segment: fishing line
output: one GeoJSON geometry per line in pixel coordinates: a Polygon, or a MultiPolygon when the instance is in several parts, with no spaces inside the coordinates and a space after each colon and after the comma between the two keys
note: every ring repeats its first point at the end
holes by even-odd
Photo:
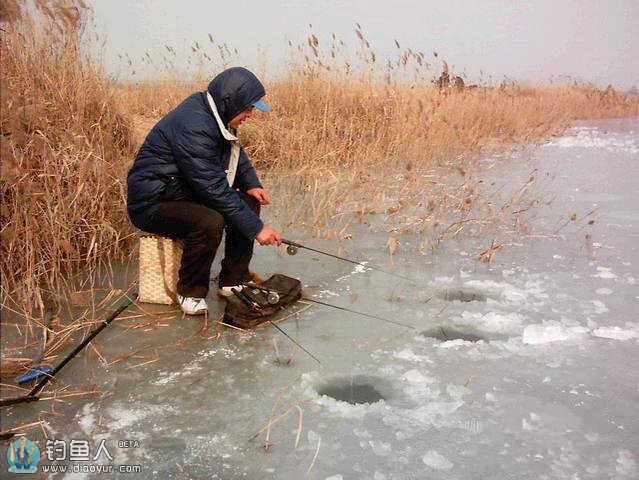
{"type": "MultiPolygon", "coordinates": [[[[236,288],[231,288],[232,292],[248,307],[255,311],[260,312],[261,308],[258,303],[250,299],[250,297],[240,290],[236,288]]],[[[297,341],[289,335],[282,329],[271,320],[269,319],[265,319],[274,327],[292,342],[306,353],[312,358],[319,364],[321,365],[321,361],[305,348],[297,341]]],[[[271,292],[270,290],[254,285],[254,288],[258,288],[262,290],[271,292]]]]}
{"type": "MultiPolygon", "coordinates": [[[[315,303],[321,305],[330,307],[351,313],[357,314],[363,316],[380,320],[386,322],[405,327],[405,328],[416,329],[413,326],[385,318],[370,314],[342,307],[306,297],[303,297],[299,300],[315,303]]],[[[278,295],[278,292],[269,289],[260,285],[255,284],[251,282],[247,282],[243,285],[258,289],[266,293],[278,295]]]]}

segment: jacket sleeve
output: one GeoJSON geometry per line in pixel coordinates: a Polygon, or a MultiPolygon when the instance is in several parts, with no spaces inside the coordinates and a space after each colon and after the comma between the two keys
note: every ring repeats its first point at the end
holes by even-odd
{"type": "Polygon", "coordinates": [[[243,147],[240,151],[239,161],[234,184],[235,187],[244,192],[253,188],[262,188],[262,185],[254,168],[243,147]]]}
{"type": "Polygon", "coordinates": [[[216,143],[206,132],[191,132],[180,132],[176,134],[173,148],[177,165],[188,183],[199,199],[204,205],[217,211],[237,230],[250,239],[254,239],[263,227],[263,222],[228,184],[226,173],[222,167],[222,163],[216,143]]]}

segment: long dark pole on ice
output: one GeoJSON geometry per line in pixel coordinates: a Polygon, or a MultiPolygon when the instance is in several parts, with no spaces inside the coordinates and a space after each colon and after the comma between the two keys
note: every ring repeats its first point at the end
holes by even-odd
{"type": "Polygon", "coordinates": [[[105,328],[114,320],[129,306],[133,303],[138,296],[138,293],[131,293],[119,307],[115,310],[96,328],[71,352],[48,374],[45,375],[32,389],[28,394],[18,397],[4,399],[0,399],[0,407],[26,402],[30,402],[39,400],[38,394],[51,379],[89,343],[105,328]]]}

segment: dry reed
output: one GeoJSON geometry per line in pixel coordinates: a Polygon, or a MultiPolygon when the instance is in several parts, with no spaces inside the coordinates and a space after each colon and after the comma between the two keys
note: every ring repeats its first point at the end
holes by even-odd
{"type": "MultiPolygon", "coordinates": [[[[372,213],[384,214],[386,222],[400,226],[397,234],[413,230],[424,234],[424,250],[442,241],[443,219],[453,210],[464,220],[482,195],[466,173],[477,153],[518,142],[534,142],[557,132],[573,119],[639,115],[638,98],[581,84],[531,87],[504,82],[499,86],[462,87],[441,57],[404,48],[396,41],[397,57],[382,64],[360,25],[356,27],[357,47],[354,53],[335,35],[325,41],[312,33],[304,45],[291,45],[293,53],[289,71],[266,83],[273,114],[255,116],[241,134],[247,149],[268,183],[277,193],[283,215],[277,221],[284,230],[301,224],[318,237],[349,238],[348,227],[372,213]],[[441,183],[440,173],[458,171],[464,180],[463,186],[441,183]],[[412,208],[417,201],[424,203],[421,211],[412,208]]],[[[29,11],[14,1],[2,2],[2,170],[2,300],[14,299],[25,312],[48,307],[44,290],[67,288],[70,273],[87,271],[131,252],[133,230],[125,215],[125,176],[135,150],[155,121],[193,91],[204,89],[209,78],[231,63],[234,53],[228,45],[217,44],[213,36],[193,44],[191,63],[198,66],[199,79],[178,79],[174,48],[168,45],[162,59],[146,54],[143,62],[164,71],[167,80],[115,83],[108,80],[98,63],[88,55],[86,36],[88,10],[81,0],[41,0],[29,11]]],[[[137,68],[125,54],[130,69],[137,68]]]]}
{"type": "Polygon", "coordinates": [[[1,82],[2,200],[2,284],[3,302],[10,296],[20,302],[25,311],[49,307],[42,289],[63,286],[67,276],[79,270],[92,270],[101,262],[123,252],[123,240],[131,231],[124,213],[125,190],[123,181],[127,161],[131,154],[130,129],[127,117],[115,109],[113,84],[107,80],[101,68],[88,54],[85,40],[86,8],[81,0],[37,1],[30,8],[11,1],[3,1],[3,6],[12,5],[3,21],[0,47],[3,64],[1,82]]]}

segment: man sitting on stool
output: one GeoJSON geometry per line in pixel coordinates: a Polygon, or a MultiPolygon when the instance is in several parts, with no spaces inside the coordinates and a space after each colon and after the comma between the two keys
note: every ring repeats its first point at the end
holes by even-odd
{"type": "Polygon", "coordinates": [[[272,110],[263,100],[265,89],[259,80],[247,69],[236,67],[225,70],[212,80],[206,92],[194,93],[159,121],[147,136],[128,174],[127,210],[132,223],[141,230],[159,235],[183,240],[183,251],[177,286],[178,301],[183,311],[191,315],[203,314],[207,309],[205,298],[208,292],[210,268],[226,226],[225,256],[219,276],[219,295],[226,296],[232,295],[231,289],[250,279],[249,264],[252,257],[254,240],[263,245],[281,244],[282,237],[277,230],[263,223],[259,217],[260,206],[270,203],[269,195],[260,182],[254,168],[236,136],[236,128],[252,115],[254,108],[266,112],[272,110]]]}

